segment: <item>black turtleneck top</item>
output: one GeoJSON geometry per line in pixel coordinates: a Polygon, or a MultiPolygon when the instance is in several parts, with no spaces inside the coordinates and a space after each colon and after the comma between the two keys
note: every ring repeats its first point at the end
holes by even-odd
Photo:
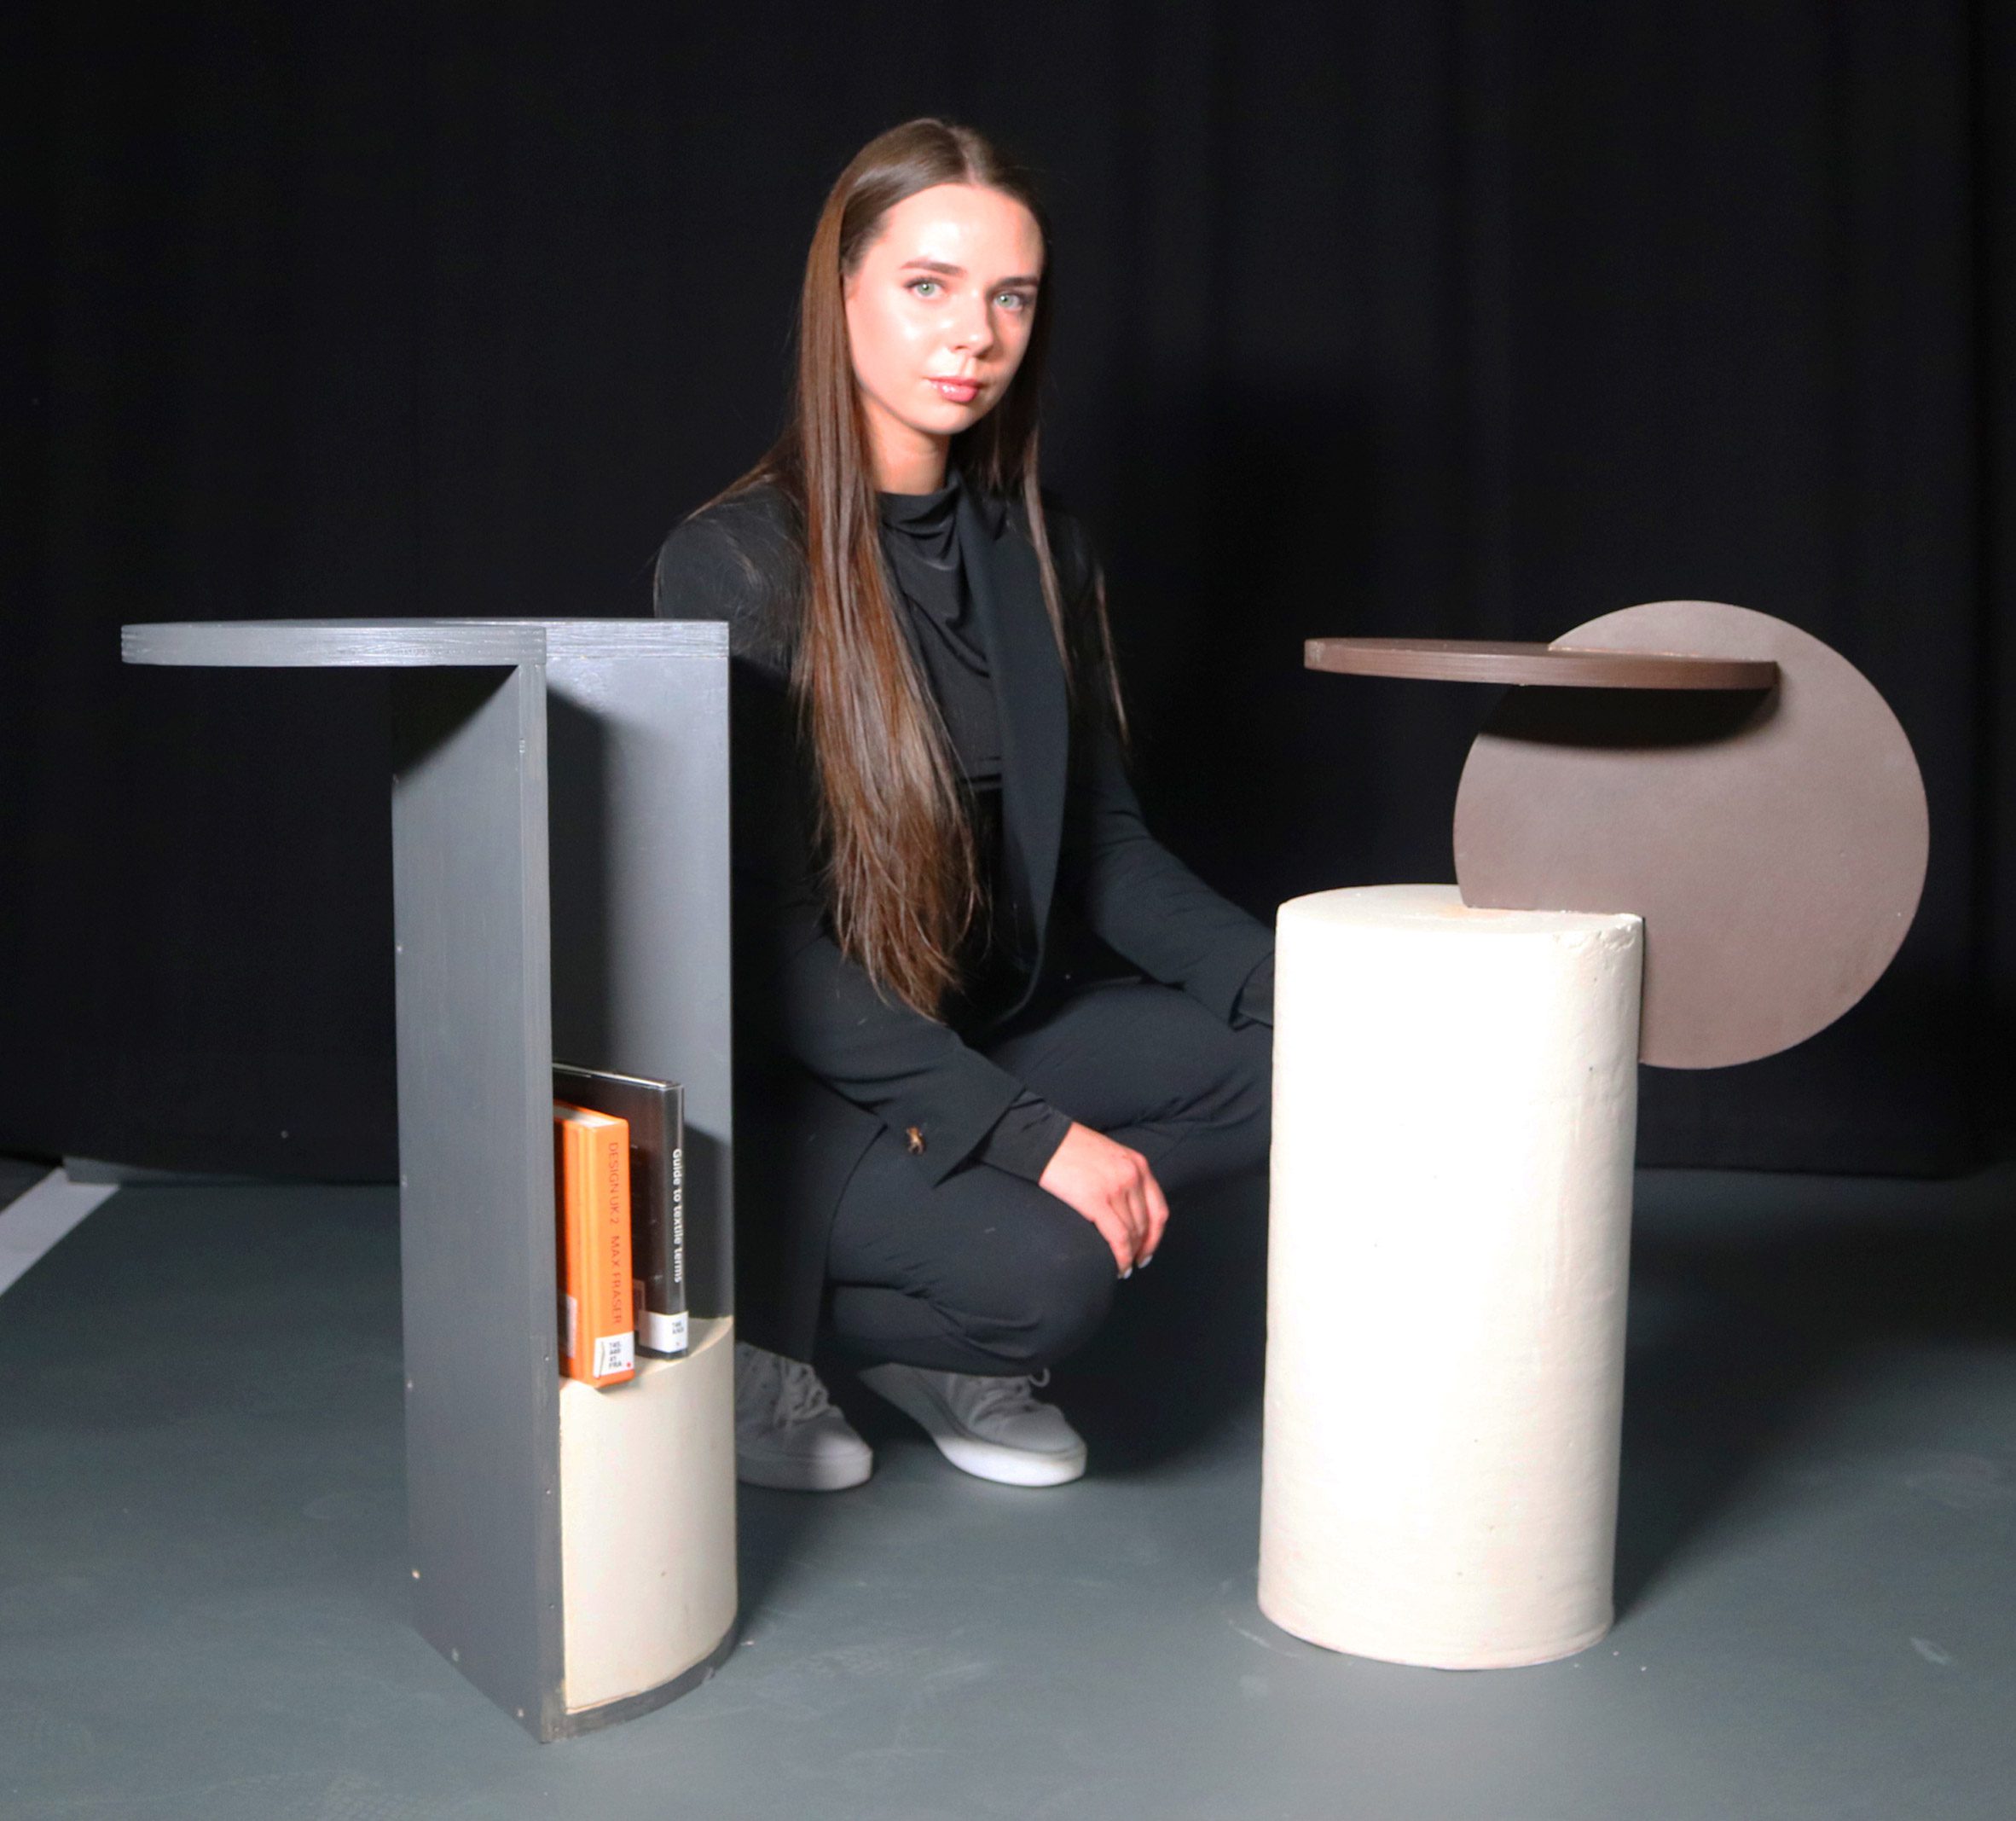
{"type": "MultiPolygon", "coordinates": [[[[961,477],[954,468],[941,488],[923,495],[880,493],[883,550],[903,608],[911,639],[946,726],[972,820],[982,890],[982,907],[960,954],[963,987],[947,1008],[947,1022],[964,1034],[990,1022],[1017,998],[1030,964],[1015,940],[1021,920],[1003,850],[1000,721],[987,644],[973,608],[958,531],[961,477]]],[[[1069,1116],[1025,1089],[974,1154],[982,1161],[1036,1181],[1071,1125],[1069,1116]]],[[[1236,1017],[1272,1024],[1272,960],[1271,953],[1248,982],[1236,1006],[1236,1017]]]]}
{"type": "Polygon", "coordinates": [[[930,494],[880,494],[883,550],[909,616],[912,639],[945,721],[961,776],[970,784],[999,787],[1001,770],[999,723],[988,652],[975,615],[958,539],[958,506],[962,484],[955,471],[944,486],[930,494]]]}
{"type": "MultiPolygon", "coordinates": [[[[960,478],[954,469],[941,489],[922,495],[881,493],[882,545],[917,653],[945,725],[970,817],[980,877],[982,905],[960,952],[962,985],[947,1009],[947,1022],[964,1033],[989,1023],[1018,997],[1030,963],[1016,940],[1020,922],[1003,848],[1000,722],[989,653],[974,610],[958,535],[960,478]]],[[[981,1160],[1036,1181],[1071,1125],[1069,1116],[1025,1088],[975,1152],[981,1160]]]]}

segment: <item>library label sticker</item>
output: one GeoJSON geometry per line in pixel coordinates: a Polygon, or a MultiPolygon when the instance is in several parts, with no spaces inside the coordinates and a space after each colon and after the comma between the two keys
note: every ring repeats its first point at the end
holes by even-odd
{"type": "Polygon", "coordinates": [[[646,1311],[640,1326],[640,1343],[646,1348],[663,1354],[677,1355],[686,1352],[689,1345],[689,1319],[686,1312],[666,1313],[646,1311]]]}

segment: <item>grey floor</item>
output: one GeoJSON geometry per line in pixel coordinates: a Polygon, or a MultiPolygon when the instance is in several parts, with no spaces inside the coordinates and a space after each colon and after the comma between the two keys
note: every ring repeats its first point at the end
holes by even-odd
{"type": "Polygon", "coordinates": [[[0,1209],[32,1186],[47,1173],[49,1164],[0,1154],[0,1209]]]}
{"type": "Polygon", "coordinates": [[[135,1186],[120,1190],[0,1299],[0,1816],[267,1821],[609,1817],[1256,1817],[1532,1821],[1994,1817],[2016,1812],[2016,1172],[1948,1186],[1656,1172],[1640,1180],[1617,1627],[1600,1646],[1558,1666],[1469,1675],[1408,1670],[1329,1655],[1275,1631],[1254,1608],[1260,1307],[1252,1202],[1211,1209],[1135,1284],[1106,1336],[1054,1389],[1093,1442],[1093,1473],[1073,1488],[1028,1493],[965,1479],[835,1375],[880,1455],[869,1486],[825,1499],[744,1492],[743,1642],[719,1677],[675,1706],[605,1734],[537,1747],[423,1645],[405,1620],[394,1192],[361,1188],[135,1186]]]}

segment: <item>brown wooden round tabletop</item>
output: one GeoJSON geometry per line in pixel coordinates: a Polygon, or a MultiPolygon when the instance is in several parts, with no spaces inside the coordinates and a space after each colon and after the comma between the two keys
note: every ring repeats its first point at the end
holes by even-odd
{"type": "Polygon", "coordinates": [[[1909,739],[1876,689],[1840,654],[1787,623],[1727,604],[1671,600],[1613,612],[1566,635],[1571,646],[1712,650],[1776,664],[1780,685],[1768,693],[1627,696],[1603,688],[1509,691],[1472,746],[1453,817],[1456,873],[1466,903],[1506,908],[1637,912],[1646,925],[1641,1056],[1664,1067],[1707,1068],[1748,1061],[1792,1047],[1848,1011],[1884,971],[1910,925],[1925,878],[1929,841],[1926,797],[1909,739]]]}
{"type": "Polygon", "coordinates": [[[1706,691],[1769,690],[1779,681],[1776,662],[1753,658],[1708,656],[1681,652],[1643,652],[1569,644],[1432,639],[1353,637],[1311,639],[1305,643],[1305,667],[1330,672],[1405,679],[1617,689],[1706,691]]]}

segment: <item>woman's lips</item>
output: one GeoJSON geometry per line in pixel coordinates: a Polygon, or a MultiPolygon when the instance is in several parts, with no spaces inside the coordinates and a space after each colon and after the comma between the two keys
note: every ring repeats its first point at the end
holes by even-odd
{"type": "Polygon", "coordinates": [[[949,402],[965,404],[971,403],[981,390],[981,382],[977,380],[965,380],[933,377],[929,382],[949,402]]]}

